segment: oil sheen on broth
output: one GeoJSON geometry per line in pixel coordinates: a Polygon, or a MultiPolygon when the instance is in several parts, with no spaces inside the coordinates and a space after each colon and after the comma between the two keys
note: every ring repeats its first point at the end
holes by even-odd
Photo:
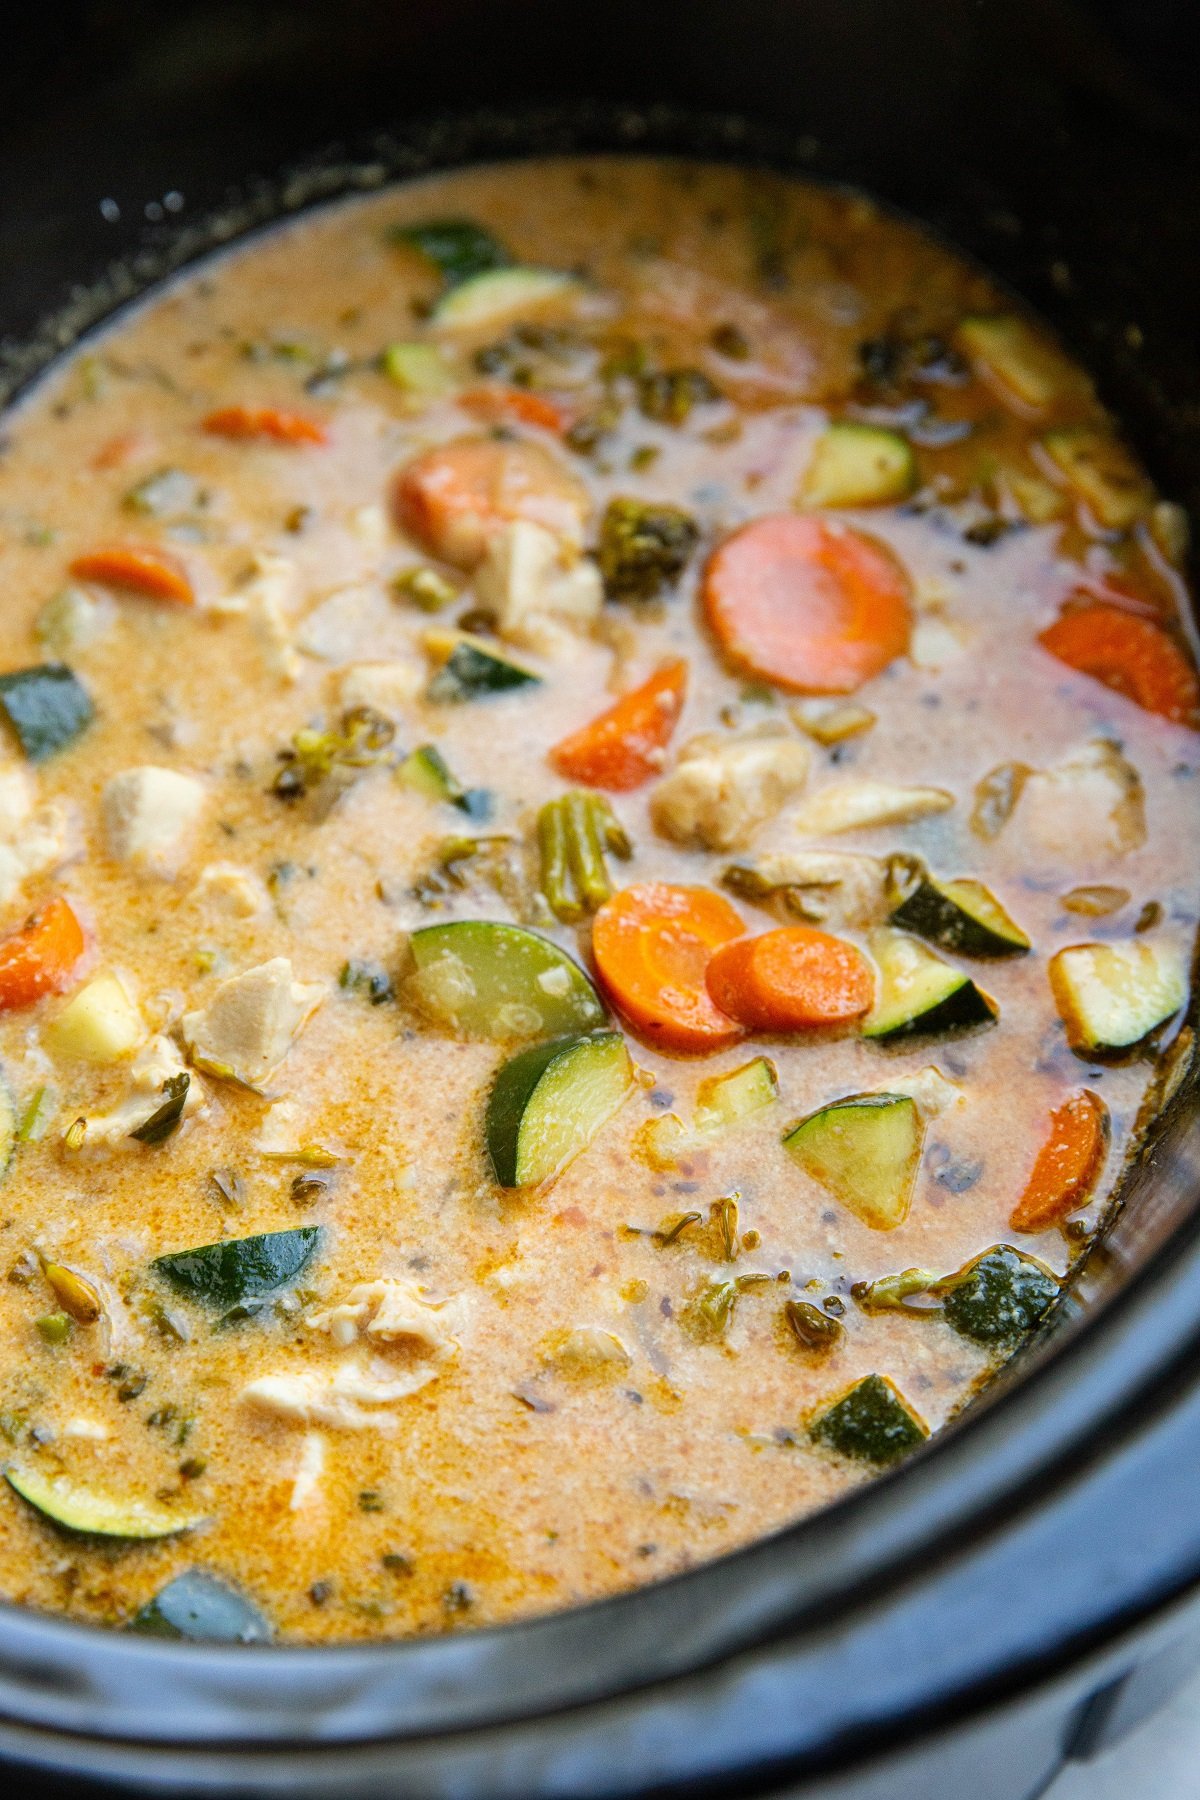
{"type": "Polygon", "coordinates": [[[314,213],[202,265],[66,358],[6,422],[0,536],[5,635],[0,692],[0,1044],[5,1175],[0,1201],[0,1570],[10,1600],[115,1625],[177,1623],[181,1575],[286,1639],[438,1632],[576,1603],[690,1567],[822,1507],[941,1428],[1039,1321],[1101,1224],[1123,1163],[1157,1106],[1165,1052],[1181,1055],[1197,904],[1197,682],[1185,632],[1180,511],[1154,494],[1079,370],[978,271],[866,200],[736,168],[620,159],[482,167],[314,213]]]}

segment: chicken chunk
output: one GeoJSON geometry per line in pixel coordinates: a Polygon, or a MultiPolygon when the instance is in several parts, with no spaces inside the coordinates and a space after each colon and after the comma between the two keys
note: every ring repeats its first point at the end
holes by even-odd
{"type": "Polygon", "coordinates": [[[399,522],[426,550],[461,569],[474,570],[483,559],[493,536],[515,520],[530,520],[577,549],[581,547],[590,502],[586,488],[554,455],[536,443],[485,438],[462,438],[422,453],[399,472],[393,497],[399,522]]]}
{"type": "Polygon", "coordinates": [[[259,1088],[280,1066],[301,1030],[325,996],[323,985],[296,982],[290,960],[280,956],[221,983],[207,1007],[186,1013],[181,1023],[189,1053],[198,1068],[259,1088]]]}
{"type": "MultiPolygon", "coordinates": [[[[145,1044],[131,1064],[128,1094],[116,1107],[105,1113],[85,1116],[85,1127],[81,1147],[83,1151],[138,1147],[131,1133],[145,1123],[163,1102],[165,1084],[188,1072],[175,1044],[166,1035],[156,1035],[145,1044]]],[[[186,1120],[206,1106],[207,1096],[203,1083],[192,1073],[180,1116],[186,1120]]]]}
{"type": "Polygon", "coordinates": [[[270,896],[265,884],[255,873],[231,862],[220,861],[208,864],[201,870],[191,897],[198,903],[211,906],[228,916],[245,919],[261,916],[270,910],[270,896]]]}
{"type": "Polygon", "coordinates": [[[37,808],[35,783],[29,771],[18,764],[0,767],[0,907],[9,904],[29,878],[58,870],[80,854],[81,846],[76,810],[66,802],[55,799],[37,808]]]}
{"type": "Polygon", "coordinates": [[[385,1343],[403,1342],[429,1355],[444,1355],[457,1345],[451,1329],[460,1325],[461,1304],[457,1298],[431,1300],[416,1283],[403,1277],[357,1283],[342,1303],[308,1317],[309,1328],[328,1332],[336,1342],[346,1347],[360,1335],[371,1341],[385,1343]]]}
{"type": "Polygon", "coordinates": [[[766,854],[751,863],[731,865],[723,874],[724,885],[742,897],[786,917],[837,928],[865,929],[884,922],[890,910],[886,859],[860,853],[805,849],[766,854]]]}
{"type": "Polygon", "coordinates": [[[1013,815],[1013,832],[1024,855],[1038,867],[1066,872],[1100,871],[1116,859],[1142,846],[1146,837],[1144,790],[1137,770],[1111,741],[1096,738],[1076,748],[1051,768],[1032,773],[1025,782],[1013,815]]]}
{"type": "Polygon", "coordinates": [[[651,815],[658,831],[680,843],[712,850],[726,850],[743,843],[805,785],[811,756],[807,746],[797,739],[780,736],[758,736],[726,741],[706,735],[685,746],[674,771],[658,784],[651,801],[651,815]]]}
{"type": "Polygon", "coordinates": [[[378,648],[393,621],[393,605],[380,585],[364,581],[346,585],[328,594],[303,618],[296,631],[296,644],[310,657],[336,665],[344,665],[356,659],[370,657],[378,648]]]}
{"type": "Polygon", "coordinates": [[[248,577],[241,585],[215,603],[213,610],[222,615],[244,615],[260,645],[269,670],[288,683],[298,680],[302,665],[294,640],[292,614],[298,586],[296,566],[290,559],[261,551],[255,556],[248,577]]]}
{"type": "Polygon", "coordinates": [[[397,1373],[349,1359],[332,1371],[314,1370],[303,1373],[281,1373],[257,1378],[241,1390],[241,1402],[257,1411],[287,1423],[345,1429],[373,1429],[392,1433],[399,1422],[389,1407],[423,1388],[441,1372],[436,1364],[427,1360],[397,1373]]]}
{"type": "Polygon", "coordinates": [[[600,614],[604,589],[597,565],[579,556],[578,545],[560,538],[540,524],[522,518],[504,526],[491,539],[475,579],[475,593],[481,605],[495,614],[499,634],[510,642],[549,655],[562,641],[564,627],[587,628],[600,614]]]}
{"type": "Polygon", "coordinates": [[[339,704],[346,710],[363,707],[388,719],[398,719],[421,694],[427,681],[425,666],[414,661],[354,662],[340,672],[337,689],[339,704]]]}
{"type": "Polygon", "coordinates": [[[178,872],[205,804],[205,788],[199,780],[170,769],[147,765],[123,771],[108,782],[102,795],[102,818],[108,849],[113,858],[146,875],[167,879],[178,872]]]}
{"type": "Polygon", "coordinates": [[[834,782],[822,788],[804,803],[795,815],[794,825],[804,835],[823,836],[847,831],[909,822],[951,808],[955,797],[945,790],[930,787],[901,785],[865,779],[834,782]]]}

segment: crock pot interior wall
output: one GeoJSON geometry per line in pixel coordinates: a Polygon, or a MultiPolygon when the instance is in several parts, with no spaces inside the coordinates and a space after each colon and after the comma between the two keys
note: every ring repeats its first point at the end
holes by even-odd
{"type": "MultiPolygon", "coordinates": [[[[580,97],[735,112],[780,128],[800,162],[818,175],[853,180],[938,225],[1041,308],[1096,371],[1164,488],[1200,513],[1200,358],[1193,321],[1200,274],[1200,162],[1187,119],[1146,87],[1095,28],[1091,14],[1053,0],[911,0],[641,0],[586,7],[568,0],[396,0],[392,6],[349,0],[341,6],[64,4],[7,29],[0,87],[0,330],[18,338],[106,264],[164,231],[144,211],[173,189],[185,197],[185,222],[334,141],[369,151],[370,132],[443,111],[567,104],[580,97]],[[117,200],[121,217],[106,221],[98,203],[117,200]]],[[[1150,1254],[1195,1200],[1196,1162],[1164,1158],[1144,1175],[1092,1286],[1098,1294],[1150,1254]]],[[[602,112],[539,121],[537,142],[613,144],[613,116],[602,112]]],[[[676,120],[631,110],[630,147],[660,139],[686,147],[676,120]]],[[[1175,1144],[1196,1136],[1194,1110],[1177,1119],[1175,1144]]],[[[485,133],[475,141],[519,145],[521,134],[485,133]]]]}

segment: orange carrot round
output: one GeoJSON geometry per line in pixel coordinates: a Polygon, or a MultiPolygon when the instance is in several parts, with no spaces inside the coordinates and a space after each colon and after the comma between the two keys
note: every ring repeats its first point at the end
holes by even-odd
{"type": "Polygon", "coordinates": [[[879,541],[844,524],[808,515],[782,514],[765,516],[741,528],[721,544],[709,560],[702,585],[707,619],[728,660],[737,668],[798,692],[849,693],[877,674],[908,648],[911,624],[909,579],[896,557],[879,541]]]}
{"type": "Polygon", "coordinates": [[[551,764],[565,779],[609,791],[628,792],[661,771],[664,752],[680,716],[686,692],[687,663],[675,661],[665,665],[589,723],[554,746],[549,753],[551,764]]]}
{"type": "Polygon", "coordinates": [[[792,926],[734,940],[715,951],[705,973],[709,994],[722,1011],[752,1030],[783,1032],[848,1023],[866,1013],[874,1001],[875,980],[869,962],[855,946],[831,934],[807,926],[792,926]]]}
{"type": "Polygon", "coordinates": [[[70,572],[79,579],[182,604],[192,604],[196,595],[184,566],[176,557],[151,545],[135,544],[119,544],[100,547],[77,557],[70,563],[70,572]]]}
{"type": "Polygon", "coordinates": [[[744,923],[729,901],[709,889],[650,882],[619,891],[598,910],[593,923],[593,952],[601,981],[612,1002],[634,1029],[658,1047],[681,1052],[711,1052],[739,1039],[742,1027],[719,1009],[707,990],[704,973],[715,950],[744,932],[744,923]]]}
{"type": "Polygon", "coordinates": [[[45,994],[62,990],[86,949],[85,933],[68,902],[60,896],[49,901],[29,918],[23,927],[0,942],[0,1011],[28,1007],[45,994]]]}
{"type": "Polygon", "coordinates": [[[1058,1224],[1086,1201],[1103,1167],[1109,1136],[1108,1110],[1101,1099],[1089,1090],[1079,1090],[1052,1112],[1049,1135],[1037,1153],[1026,1187],[1011,1216],[1010,1227],[1016,1232],[1037,1233],[1058,1224]]]}
{"type": "Polygon", "coordinates": [[[459,403],[480,419],[499,422],[510,421],[543,429],[556,434],[562,433],[568,421],[563,409],[548,397],[528,390],[500,384],[489,384],[470,390],[460,395],[459,403]]]}
{"type": "Polygon", "coordinates": [[[491,538],[506,525],[521,519],[536,523],[571,542],[580,542],[590,503],[586,489],[542,445],[529,441],[502,441],[492,438],[462,438],[426,451],[403,467],[396,478],[392,501],[399,525],[427,550],[458,567],[470,570],[482,560],[491,538]]]}
{"type": "Polygon", "coordinates": [[[1095,602],[1067,608],[1056,622],[1039,634],[1039,643],[1058,660],[1125,696],[1142,708],[1174,722],[1195,727],[1200,720],[1200,686],[1194,666],[1169,633],[1152,620],[1115,605],[1095,602]]]}
{"type": "Polygon", "coordinates": [[[235,405],[213,411],[203,421],[203,429],[208,433],[236,440],[265,440],[288,445],[325,445],[329,440],[328,430],[323,422],[309,415],[270,406],[255,407],[235,405]]]}

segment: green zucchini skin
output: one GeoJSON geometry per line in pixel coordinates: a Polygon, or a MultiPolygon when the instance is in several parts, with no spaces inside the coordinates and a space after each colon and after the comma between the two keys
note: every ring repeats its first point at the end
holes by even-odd
{"type": "Polygon", "coordinates": [[[880,995],[862,1027],[863,1038],[887,1045],[960,1033],[995,1023],[999,1008],[965,973],[942,960],[913,937],[887,930],[874,933],[870,944],[881,974],[880,995]]]}
{"type": "Polygon", "coordinates": [[[472,220],[461,218],[448,218],[395,227],[391,234],[392,240],[415,249],[438,269],[448,290],[491,270],[510,266],[513,260],[508,250],[494,235],[472,220]]]}
{"type": "Polygon", "coordinates": [[[261,1612],[233,1588],[203,1569],[187,1569],[165,1585],[136,1615],[127,1628],[136,1634],[197,1642],[266,1643],[274,1636],[273,1628],[261,1612]]]}
{"type": "Polygon", "coordinates": [[[0,711],[5,716],[27,759],[37,764],[71,744],[95,718],[95,708],[85,688],[64,663],[48,663],[0,675],[0,711]]]}
{"type": "Polygon", "coordinates": [[[809,1427],[810,1438],[841,1455],[881,1467],[898,1460],[918,1447],[929,1435],[928,1427],[912,1410],[889,1379],[873,1373],[858,1382],[814,1419],[809,1427]]]}
{"type": "Polygon", "coordinates": [[[495,1041],[559,1036],[565,1033],[589,1031],[604,1024],[606,1014],[593,985],[581,967],[553,942],[523,927],[487,920],[462,920],[415,929],[408,939],[414,970],[400,982],[401,998],[442,1028],[472,1038],[495,1041]]]}
{"type": "Polygon", "coordinates": [[[221,1308],[273,1293],[296,1278],[314,1255],[321,1237],[320,1226],[303,1226],[282,1231],[220,1241],[160,1256],[149,1265],[184,1296],[200,1304],[221,1308]]]}
{"type": "Polygon", "coordinates": [[[925,875],[889,914],[891,923],[949,951],[978,959],[1024,955],[1032,948],[1029,939],[983,885],[970,881],[940,883],[925,875]]]}
{"type": "Polygon", "coordinates": [[[485,821],[491,813],[491,793],[484,789],[465,789],[449,767],[438,748],[431,743],[413,750],[400,765],[399,774],[410,787],[430,798],[452,805],[475,821],[485,821]]]}
{"type": "Polygon", "coordinates": [[[783,1145],[790,1155],[815,1180],[873,1230],[890,1230],[901,1224],[907,1215],[920,1161],[924,1132],[918,1110],[911,1096],[868,1092],[829,1103],[792,1126],[783,1136],[783,1145]]]}
{"type": "Polygon", "coordinates": [[[632,1067],[622,1036],[616,1032],[598,1032],[535,1044],[511,1057],[498,1071],[487,1101],[484,1125],[486,1147],[497,1184],[510,1189],[540,1186],[552,1180],[591,1140],[623,1100],[632,1082],[632,1067]]]}
{"type": "Polygon", "coordinates": [[[202,1515],[178,1515],[161,1503],[128,1496],[115,1497],[94,1492],[60,1476],[48,1476],[39,1469],[9,1466],[2,1472],[10,1487],[41,1515],[63,1530],[87,1536],[129,1540],[150,1540],[173,1536],[203,1523],[202,1515]]]}
{"type": "Polygon", "coordinates": [[[1003,1349],[1013,1347],[1040,1322],[1060,1294],[1060,1281],[1041,1263],[1006,1244],[992,1248],[970,1264],[945,1295],[942,1314],[954,1330],[980,1344],[1003,1349]]]}
{"type": "Polygon", "coordinates": [[[538,674],[474,642],[464,640],[456,644],[449,657],[432,678],[426,696],[433,702],[459,704],[540,684],[541,678],[538,674]]]}

